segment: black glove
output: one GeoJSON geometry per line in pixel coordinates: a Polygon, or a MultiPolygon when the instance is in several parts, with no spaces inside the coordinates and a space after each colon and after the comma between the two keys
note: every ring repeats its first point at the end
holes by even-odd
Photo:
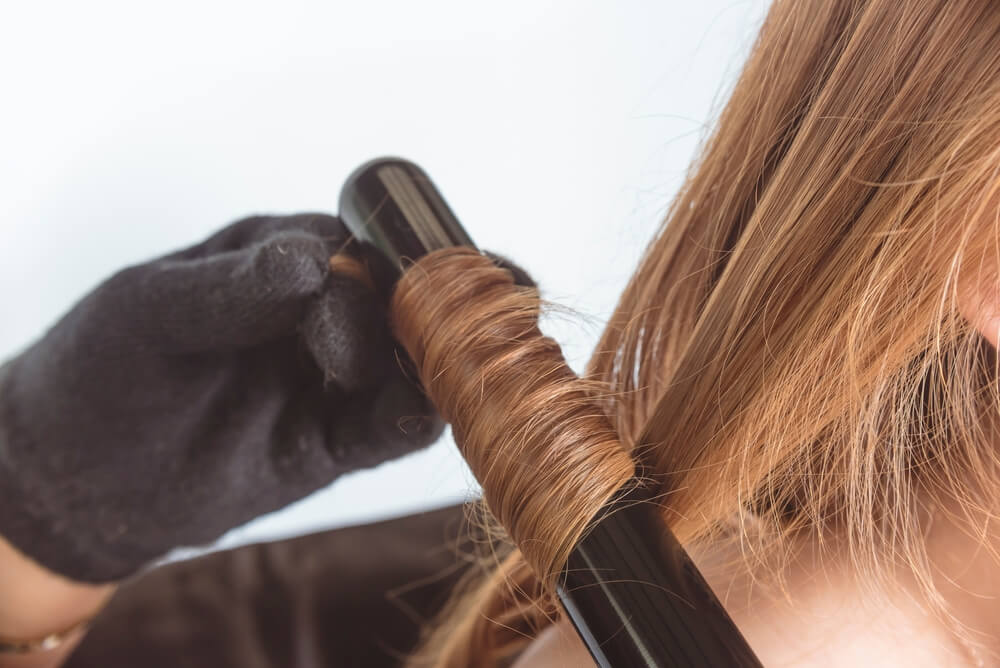
{"type": "Polygon", "coordinates": [[[252,218],[237,222],[194,247],[118,272],[77,304],[44,337],[0,370],[0,535],[47,568],[79,581],[102,582],[124,578],[176,546],[208,544],[230,529],[308,495],[345,472],[371,466],[429,444],[439,436],[444,425],[400,363],[407,355],[391,339],[386,324],[386,294],[376,294],[366,283],[330,273],[327,260],[342,247],[365,259],[338,219],[319,214],[252,218]]]}

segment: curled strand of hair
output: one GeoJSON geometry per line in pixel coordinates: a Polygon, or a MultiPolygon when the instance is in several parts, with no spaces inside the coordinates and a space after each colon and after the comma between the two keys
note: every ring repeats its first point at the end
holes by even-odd
{"type": "Polygon", "coordinates": [[[390,309],[394,334],[413,359],[428,396],[451,426],[457,443],[482,488],[485,502],[542,582],[551,587],[592,517],[632,475],[635,468],[593,393],[593,384],[576,376],[566,362],[557,343],[537,328],[541,303],[536,289],[515,286],[511,273],[470,248],[439,249],[417,261],[401,278],[393,295],[390,309]]]}

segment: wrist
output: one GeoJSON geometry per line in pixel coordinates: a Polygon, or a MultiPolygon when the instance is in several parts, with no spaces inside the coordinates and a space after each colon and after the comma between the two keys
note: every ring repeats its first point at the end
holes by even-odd
{"type": "Polygon", "coordinates": [[[65,654],[67,646],[71,646],[82,637],[86,623],[98,613],[110,598],[116,588],[115,584],[94,585],[75,582],[46,569],[20,552],[0,536],[0,641],[38,641],[50,636],[56,637],[55,648],[47,650],[41,647],[24,655],[0,655],[0,667],[9,666],[49,665],[41,662],[46,655],[65,654]]]}

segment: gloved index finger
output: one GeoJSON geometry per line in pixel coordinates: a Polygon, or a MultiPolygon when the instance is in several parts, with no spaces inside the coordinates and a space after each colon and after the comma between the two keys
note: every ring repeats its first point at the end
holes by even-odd
{"type": "Polygon", "coordinates": [[[131,330],[164,352],[179,353],[246,347],[295,332],[309,302],[319,294],[329,274],[327,244],[318,237],[299,231],[287,231],[248,247],[187,260],[167,259],[131,268],[117,275],[104,287],[103,302],[108,308],[108,317],[127,319],[120,325],[131,330]]]}
{"type": "Polygon", "coordinates": [[[233,222],[197,244],[170,254],[161,259],[188,260],[206,257],[225,252],[246,249],[283,233],[300,232],[316,237],[325,243],[330,254],[336,253],[349,239],[350,235],[343,223],[335,216],[319,213],[299,213],[299,214],[276,216],[266,215],[250,216],[233,222]]]}

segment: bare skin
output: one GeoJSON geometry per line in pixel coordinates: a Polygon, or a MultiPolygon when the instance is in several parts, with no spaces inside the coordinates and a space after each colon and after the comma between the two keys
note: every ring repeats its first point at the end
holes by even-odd
{"type": "MultiPolygon", "coordinates": [[[[80,621],[89,618],[104,605],[114,591],[114,585],[94,586],[71,582],[49,571],[27,558],[0,537],[0,604],[0,638],[24,640],[40,638],[72,627],[80,621]]],[[[52,668],[61,664],[84,635],[78,632],[56,649],[23,655],[0,655],[0,668],[52,668]]]]}

